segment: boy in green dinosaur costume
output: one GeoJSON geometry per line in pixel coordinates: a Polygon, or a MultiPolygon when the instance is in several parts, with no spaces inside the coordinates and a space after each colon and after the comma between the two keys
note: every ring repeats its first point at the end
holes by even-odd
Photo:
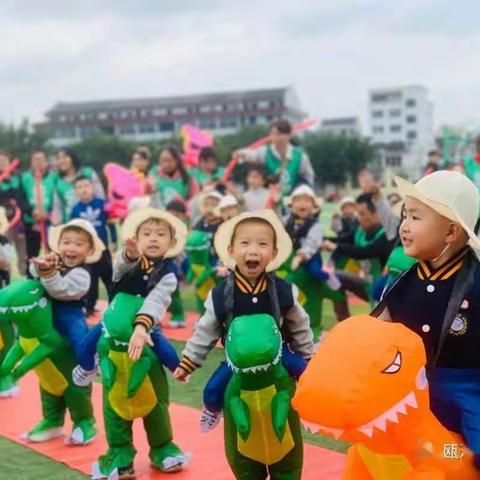
{"type": "Polygon", "coordinates": [[[291,408],[291,399],[295,391],[295,383],[281,363],[282,347],[282,336],[274,318],[265,314],[238,317],[232,321],[227,334],[225,344],[227,363],[234,372],[225,392],[225,422],[224,427],[226,456],[237,479],[254,480],[265,480],[269,474],[272,480],[295,480],[301,478],[303,459],[303,445],[298,414],[291,408]],[[255,335],[252,335],[251,324],[255,324],[255,335]]]}
{"type": "MultiPolygon", "coordinates": [[[[197,368],[203,364],[209,352],[220,338],[225,343],[225,336],[232,319],[238,316],[264,313],[274,317],[286,342],[283,348],[283,363],[291,375],[296,379],[305,367],[306,361],[313,353],[313,339],[308,316],[297,300],[298,291],[295,286],[279,278],[273,273],[290,255],[292,246],[290,238],[275,213],[271,210],[244,213],[229,220],[221,225],[215,238],[215,248],[223,265],[234,270],[227,278],[210,291],[205,304],[205,313],[197,322],[194,334],[187,343],[180,366],[173,375],[182,382],[197,368]]],[[[204,394],[205,407],[201,420],[201,430],[206,431],[212,429],[218,424],[223,406],[223,399],[226,386],[233,373],[226,363],[222,362],[205,387],[204,394]]],[[[255,335],[256,327],[254,322],[250,324],[252,335],[255,335]]]]}
{"type": "Polygon", "coordinates": [[[185,249],[188,255],[189,267],[187,274],[187,283],[195,285],[195,289],[197,308],[198,313],[202,314],[205,311],[204,304],[210,291],[216,284],[215,272],[210,262],[210,253],[211,241],[208,233],[200,230],[193,230],[189,235],[186,242],[185,249]]]}
{"type": "Polygon", "coordinates": [[[93,479],[109,478],[115,471],[119,478],[133,478],[135,474],[133,463],[136,452],[133,444],[132,425],[135,418],[142,418],[150,447],[150,457],[152,466],[166,472],[173,472],[181,470],[188,460],[188,455],[184,454],[172,441],[172,431],[168,409],[168,385],[165,373],[157,357],[149,348],[145,348],[137,361],[131,360],[128,350],[138,312],[145,303],[142,297],[125,293],[118,293],[104,314],[102,325],[103,332],[98,345],[98,350],[103,379],[104,399],[103,411],[108,447],[108,452],[100,457],[93,467],[93,479]]]}
{"type": "Polygon", "coordinates": [[[46,441],[62,435],[65,412],[67,408],[74,424],[68,442],[73,444],[84,445],[92,441],[96,433],[95,424],[90,396],[92,388],[82,388],[74,385],[71,379],[72,370],[76,362],[74,353],[68,342],[54,328],[52,314],[52,302],[42,284],[37,280],[21,280],[1,290],[0,295],[0,323],[7,319],[13,321],[18,327],[18,340],[9,351],[0,368],[1,377],[11,374],[16,380],[33,368],[40,381],[40,391],[43,419],[25,435],[29,441],[36,442],[46,441]]]}

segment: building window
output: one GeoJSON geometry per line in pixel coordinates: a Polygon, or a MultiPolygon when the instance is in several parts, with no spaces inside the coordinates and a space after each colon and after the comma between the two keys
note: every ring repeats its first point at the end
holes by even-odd
{"type": "Polygon", "coordinates": [[[375,118],[383,118],[384,112],[380,110],[376,110],[372,112],[372,117],[375,118]]]}
{"type": "Polygon", "coordinates": [[[170,132],[174,130],[174,122],[160,122],[159,124],[159,128],[161,132],[170,132]]]}
{"type": "Polygon", "coordinates": [[[390,155],[386,157],[386,165],[392,167],[400,167],[402,164],[402,159],[400,155],[390,155]]]}
{"type": "Polygon", "coordinates": [[[261,109],[268,109],[269,107],[270,102],[265,100],[263,100],[258,102],[258,108],[261,109]]]}
{"type": "Polygon", "coordinates": [[[99,112],[98,115],[97,114],[99,120],[107,120],[108,118],[108,113],[106,112],[99,112]]]}
{"type": "Polygon", "coordinates": [[[210,105],[203,105],[199,106],[199,112],[202,113],[208,113],[212,111],[212,106],[210,105]]]}
{"type": "Polygon", "coordinates": [[[154,108],[153,111],[153,115],[156,116],[162,116],[168,114],[168,109],[164,108],[154,108]]]}
{"type": "Polygon", "coordinates": [[[234,128],[238,126],[238,119],[235,117],[228,117],[220,119],[220,128],[234,128]]]}
{"type": "Polygon", "coordinates": [[[390,128],[390,132],[392,133],[396,133],[401,131],[402,129],[400,125],[391,125],[390,128]]]}
{"type": "Polygon", "coordinates": [[[55,131],[55,137],[60,138],[75,138],[76,136],[75,129],[73,128],[60,128],[55,131]]]}
{"type": "Polygon", "coordinates": [[[406,117],[406,121],[411,124],[416,123],[416,116],[412,115],[410,115],[406,117]]]}
{"type": "Polygon", "coordinates": [[[401,115],[401,110],[399,109],[393,109],[388,113],[390,113],[390,117],[400,117],[401,115]]]}
{"type": "Polygon", "coordinates": [[[172,113],[176,115],[183,115],[188,113],[188,108],[184,107],[176,107],[172,108],[172,113]]]}
{"type": "Polygon", "coordinates": [[[154,133],[156,130],[156,125],[154,124],[148,123],[144,123],[139,125],[139,133],[154,133]]]}
{"type": "Polygon", "coordinates": [[[198,124],[200,128],[207,129],[215,129],[216,127],[216,120],[214,119],[200,119],[198,124]]]}
{"type": "Polygon", "coordinates": [[[213,106],[213,111],[218,112],[222,112],[224,110],[224,106],[221,104],[217,104],[213,106]]]}
{"type": "Polygon", "coordinates": [[[416,100],[414,99],[407,99],[406,102],[406,106],[408,107],[412,107],[416,106],[416,100]]]}
{"type": "Polygon", "coordinates": [[[384,128],[381,126],[376,126],[374,127],[373,128],[373,133],[382,133],[384,132],[384,128]]]}
{"type": "Polygon", "coordinates": [[[417,133],[414,131],[411,131],[407,132],[407,137],[409,140],[413,140],[417,138],[417,133]]]}
{"type": "Polygon", "coordinates": [[[130,135],[135,134],[135,129],[133,125],[122,125],[118,127],[118,131],[120,135],[130,135]]]}

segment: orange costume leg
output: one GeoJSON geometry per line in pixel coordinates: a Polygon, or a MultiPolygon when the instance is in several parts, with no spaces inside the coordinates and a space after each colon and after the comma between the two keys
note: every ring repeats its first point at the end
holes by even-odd
{"type": "Polygon", "coordinates": [[[357,445],[349,447],[347,454],[347,462],[345,468],[343,472],[342,480],[374,480],[370,474],[368,470],[364,464],[362,459],[358,451],[357,445]]]}

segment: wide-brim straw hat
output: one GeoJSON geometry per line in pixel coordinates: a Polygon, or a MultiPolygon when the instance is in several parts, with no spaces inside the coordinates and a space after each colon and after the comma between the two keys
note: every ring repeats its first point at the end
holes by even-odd
{"type": "Polygon", "coordinates": [[[468,244],[479,256],[480,248],[480,241],[475,232],[475,228],[480,212],[480,194],[474,183],[464,175],[455,171],[439,170],[423,178],[414,184],[400,177],[395,177],[395,181],[399,191],[404,198],[408,196],[418,200],[443,216],[454,222],[459,223],[466,232],[469,238],[468,244]]]}
{"type": "Polygon", "coordinates": [[[324,202],[321,197],[317,197],[313,189],[309,185],[303,184],[294,189],[290,196],[285,197],[284,203],[287,208],[291,207],[294,198],[300,196],[307,196],[312,198],[317,211],[322,208],[324,202]]]}
{"type": "Polygon", "coordinates": [[[145,222],[150,219],[154,219],[164,221],[170,225],[173,231],[173,235],[175,240],[175,245],[167,251],[164,257],[167,258],[171,258],[176,256],[183,251],[186,242],[187,234],[187,227],[182,221],[173,215],[165,211],[151,207],[146,207],[144,208],[138,208],[128,215],[121,227],[121,236],[124,241],[129,238],[136,237],[139,227],[145,222]]]}
{"type": "Polygon", "coordinates": [[[86,263],[91,264],[99,261],[105,249],[105,245],[99,237],[94,227],[88,221],[81,219],[74,219],[64,224],[52,227],[49,229],[48,238],[48,242],[50,247],[53,251],[58,252],[58,246],[63,231],[67,228],[75,227],[83,230],[91,237],[93,246],[93,253],[86,258],[86,263]]]}
{"type": "Polygon", "coordinates": [[[290,256],[292,249],[292,242],[289,236],[280,220],[273,210],[266,209],[252,212],[245,212],[232,218],[221,224],[216,233],[214,240],[215,249],[220,259],[226,267],[233,269],[236,263],[229,253],[229,247],[237,226],[241,222],[252,219],[260,219],[269,223],[275,232],[277,253],[274,259],[267,265],[266,270],[271,271],[278,269],[290,256]]]}

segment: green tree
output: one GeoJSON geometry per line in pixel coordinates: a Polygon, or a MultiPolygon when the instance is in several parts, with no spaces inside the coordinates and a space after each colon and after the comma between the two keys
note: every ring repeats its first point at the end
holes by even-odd
{"type": "Polygon", "coordinates": [[[345,184],[347,180],[355,181],[357,173],[368,165],[374,159],[374,151],[368,140],[358,137],[347,137],[321,133],[307,134],[303,141],[303,146],[310,158],[316,174],[316,180],[318,184],[323,185],[328,184],[341,185],[345,184]]]}
{"type": "Polygon", "coordinates": [[[26,167],[29,157],[33,151],[41,149],[49,151],[48,144],[50,133],[46,128],[33,128],[26,118],[18,125],[0,123],[0,149],[6,150],[15,158],[20,158],[26,167]]]}

